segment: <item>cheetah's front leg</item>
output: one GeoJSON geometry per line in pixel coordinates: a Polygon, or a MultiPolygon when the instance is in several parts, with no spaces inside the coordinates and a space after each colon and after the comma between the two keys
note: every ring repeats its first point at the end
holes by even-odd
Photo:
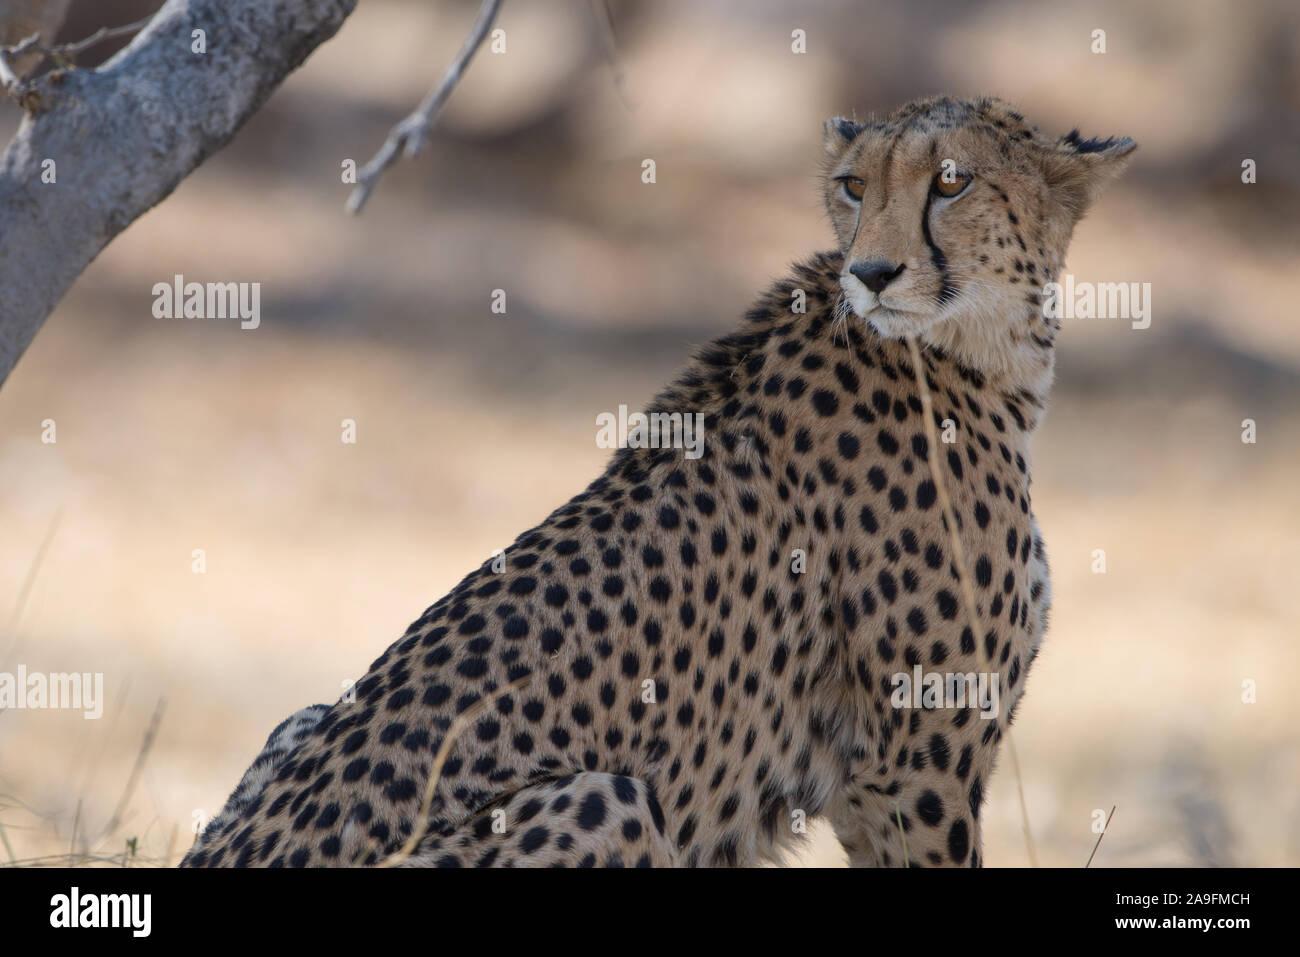
{"type": "Polygon", "coordinates": [[[954,866],[980,867],[982,858],[981,835],[978,813],[983,797],[981,774],[967,764],[941,767],[932,764],[921,774],[905,769],[891,780],[858,780],[848,784],[829,811],[830,820],[849,857],[851,867],[954,866]]]}

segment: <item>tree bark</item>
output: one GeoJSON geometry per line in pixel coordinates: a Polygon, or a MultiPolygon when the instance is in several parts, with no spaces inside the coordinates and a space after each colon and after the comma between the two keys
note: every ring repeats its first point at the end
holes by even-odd
{"type": "Polygon", "coordinates": [[[130,45],[96,70],[53,71],[37,80],[32,105],[0,161],[0,385],[60,299],[92,259],[122,230],[169,194],[201,162],[224,145],[288,75],[320,44],[331,37],[353,10],[356,0],[169,0],[130,45]],[[195,30],[203,30],[206,52],[192,52],[195,30]]]}

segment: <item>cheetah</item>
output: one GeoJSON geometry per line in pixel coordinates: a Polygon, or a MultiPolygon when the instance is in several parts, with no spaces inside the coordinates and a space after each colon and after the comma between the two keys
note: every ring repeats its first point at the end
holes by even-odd
{"type": "Polygon", "coordinates": [[[1059,323],[1043,309],[1044,286],[1058,276],[1074,226],[1136,146],[1129,138],[1046,137],[1001,100],[928,97],[866,124],[838,118],[825,123],[823,192],[837,247],[798,264],[759,299],[738,329],[706,346],[649,406],[648,414],[703,414],[703,453],[626,444],[593,483],[427,609],[339,703],[306,708],[277,729],[227,804],[188,851],[182,866],[746,866],[779,861],[800,842],[801,821],[827,817],[854,866],[981,866],[980,813],[999,747],[1045,633],[1050,599],[1047,558],[1030,503],[1030,438],[1046,410],[1059,323]],[[936,478],[948,490],[983,635],[971,630],[936,478]],[[932,473],[924,409],[906,337],[915,337],[933,407],[940,477],[932,473]],[[960,693],[980,679],[995,691],[991,704],[960,693]],[[914,674],[928,689],[919,701],[898,692],[914,674]]]}

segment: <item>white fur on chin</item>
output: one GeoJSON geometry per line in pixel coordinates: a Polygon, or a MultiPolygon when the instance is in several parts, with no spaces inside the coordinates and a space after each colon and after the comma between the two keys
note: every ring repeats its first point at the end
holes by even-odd
{"type": "Polygon", "coordinates": [[[1054,355],[1012,344],[1007,317],[1023,313],[1024,306],[1015,293],[993,294],[983,289],[963,289],[954,301],[931,313],[900,312],[881,305],[879,297],[852,275],[841,273],[842,304],[882,338],[900,339],[910,335],[959,359],[992,379],[1045,396],[1053,377],[1054,355]]]}

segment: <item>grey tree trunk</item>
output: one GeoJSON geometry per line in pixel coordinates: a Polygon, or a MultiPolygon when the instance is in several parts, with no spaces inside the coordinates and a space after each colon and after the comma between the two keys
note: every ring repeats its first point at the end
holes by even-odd
{"type": "Polygon", "coordinates": [[[167,196],[201,162],[224,145],[295,67],[338,30],[357,0],[169,0],[148,25],[124,50],[96,70],[53,71],[39,79],[19,130],[0,159],[0,385],[59,300],[100,250],[137,218],[167,196]],[[195,30],[203,30],[204,53],[195,52],[195,30]]]}

